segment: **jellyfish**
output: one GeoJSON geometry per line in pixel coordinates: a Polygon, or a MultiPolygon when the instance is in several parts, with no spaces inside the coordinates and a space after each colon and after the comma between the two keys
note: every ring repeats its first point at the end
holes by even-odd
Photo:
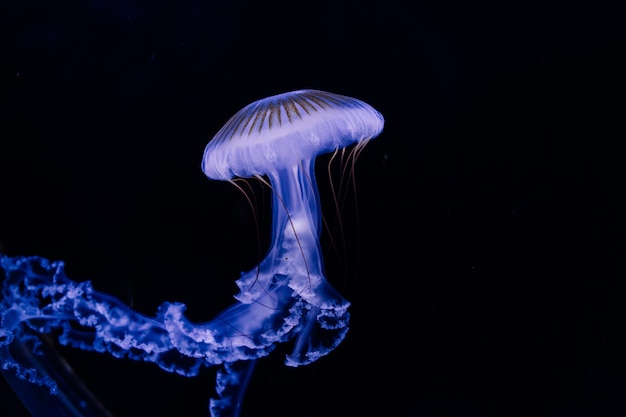
{"type": "Polygon", "coordinates": [[[358,150],[383,130],[383,116],[369,105],[357,99],[317,90],[300,90],[265,98],[246,106],[232,117],[206,146],[201,168],[209,179],[233,182],[237,178],[256,178],[272,188],[272,231],[269,251],[256,267],[241,275],[236,282],[239,289],[235,303],[209,321],[194,324],[184,316],[185,304],[173,302],[163,302],[154,318],[138,313],[118,299],[95,290],[89,282],[76,282],[65,276],[62,261],[51,262],[41,257],[0,257],[5,276],[0,303],[0,363],[4,370],[13,370],[19,377],[50,388],[52,394],[59,389],[54,378],[15,355],[17,345],[28,346],[37,354],[41,344],[41,334],[56,332],[60,343],[82,349],[107,352],[117,357],[153,362],[165,370],[187,376],[196,375],[202,367],[219,365],[216,383],[217,398],[210,400],[209,406],[212,417],[239,416],[244,394],[257,359],[268,355],[279,343],[291,342],[293,347],[284,364],[295,367],[309,364],[335,349],[345,337],[349,326],[349,303],[326,280],[319,240],[322,218],[314,167],[315,159],[319,154],[331,152],[353,145],[358,150]]]}

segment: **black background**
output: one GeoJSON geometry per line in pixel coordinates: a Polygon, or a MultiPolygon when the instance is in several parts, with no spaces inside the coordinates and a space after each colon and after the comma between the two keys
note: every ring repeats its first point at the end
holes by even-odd
{"type": "MultiPolygon", "coordinates": [[[[618,143],[622,141],[623,95],[618,91],[619,59],[623,53],[618,10],[589,1],[326,1],[309,3],[250,1],[32,1],[5,1],[0,7],[0,250],[11,256],[36,255],[66,261],[68,275],[75,280],[91,280],[97,289],[115,295],[142,312],[152,315],[163,301],[184,301],[192,321],[206,321],[232,302],[237,274],[254,266],[258,256],[254,220],[245,199],[232,185],[207,180],[199,168],[204,146],[233,113],[254,100],[294,89],[314,88],[360,98],[378,109],[387,118],[384,132],[363,151],[356,168],[356,200],[348,193],[342,211],[344,239],[335,227],[331,237],[346,249],[346,256],[334,254],[328,234],[323,236],[329,281],[352,303],[352,327],[345,341],[333,353],[306,368],[285,368],[281,348],[258,365],[246,398],[243,416],[626,416],[626,333],[619,203],[623,190],[618,143]]],[[[115,416],[204,416],[213,391],[215,370],[207,369],[193,380],[165,373],[155,366],[61,348],[61,352],[115,416]]],[[[325,214],[332,225],[337,219],[327,181],[326,158],[319,159],[318,174],[325,214]]],[[[260,212],[269,220],[267,195],[257,188],[260,212]]],[[[267,221],[260,244],[267,245],[267,221]]]]}

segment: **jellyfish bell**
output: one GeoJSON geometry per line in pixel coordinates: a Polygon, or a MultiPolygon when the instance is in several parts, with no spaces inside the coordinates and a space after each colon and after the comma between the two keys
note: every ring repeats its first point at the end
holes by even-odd
{"type": "MultiPolygon", "coordinates": [[[[347,329],[349,303],[338,294],[325,279],[319,240],[321,211],[314,169],[315,158],[319,155],[354,145],[361,147],[381,132],[384,124],[383,116],[367,103],[354,98],[317,90],[299,90],[270,97],[251,103],[235,114],[218,132],[205,148],[202,169],[210,179],[231,181],[237,177],[247,178],[267,175],[273,191],[272,204],[273,210],[272,239],[269,252],[259,266],[241,277],[237,283],[241,291],[236,298],[243,303],[259,302],[265,304],[276,286],[277,277],[285,277],[283,282],[307,304],[308,314],[317,319],[305,319],[296,342],[294,353],[287,358],[287,364],[297,366],[311,361],[333,349],[343,338],[347,329]],[[317,326],[335,333],[330,338],[318,339],[313,333],[317,326]]],[[[269,302],[271,308],[279,307],[273,302],[269,302]]]]}
{"type": "Polygon", "coordinates": [[[382,130],[384,123],[382,115],[368,104],[353,98],[316,90],[301,90],[277,95],[253,102],[235,114],[218,132],[205,148],[202,164],[203,171],[209,178],[217,180],[230,180],[236,177],[246,178],[258,175],[270,175],[278,170],[290,168],[298,165],[302,162],[313,160],[317,155],[356,144],[364,145],[368,140],[376,137],[382,130]]]}

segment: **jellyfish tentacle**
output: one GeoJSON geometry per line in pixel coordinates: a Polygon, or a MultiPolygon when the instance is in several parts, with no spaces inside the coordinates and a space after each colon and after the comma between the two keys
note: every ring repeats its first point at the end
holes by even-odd
{"type": "Polygon", "coordinates": [[[233,363],[227,363],[218,372],[216,380],[216,388],[219,398],[213,398],[210,400],[209,409],[212,416],[216,416],[239,417],[243,406],[243,398],[252,375],[254,368],[256,364],[256,360],[250,360],[233,363]]]}

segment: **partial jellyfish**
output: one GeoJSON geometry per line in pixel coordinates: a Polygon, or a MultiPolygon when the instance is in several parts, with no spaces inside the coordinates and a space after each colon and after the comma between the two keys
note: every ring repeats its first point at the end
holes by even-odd
{"type": "Polygon", "coordinates": [[[54,375],[31,359],[25,359],[24,351],[31,351],[34,357],[42,353],[43,336],[54,332],[61,344],[83,349],[109,353],[116,357],[154,362],[165,370],[187,376],[197,375],[202,366],[222,365],[217,375],[216,390],[218,397],[210,400],[210,412],[213,417],[240,416],[244,392],[257,359],[268,355],[278,343],[293,341],[293,351],[284,359],[287,366],[306,365],[331,352],[344,338],[348,330],[350,304],[326,281],[320,248],[321,210],[314,169],[315,156],[354,145],[359,149],[382,131],[384,123],[382,115],[369,105],[357,99],[317,90],[301,90],[273,96],[250,104],[234,115],[206,146],[202,163],[203,172],[211,179],[232,181],[236,178],[257,178],[271,186],[273,215],[271,245],[266,257],[255,267],[236,280],[240,291],[235,297],[237,302],[210,321],[203,323],[192,323],[184,316],[185,304],[165,302],[153,318],[134,311],[118,299],[95,290],[89,282],[75,282],[66,277],[62,261],[51,262],[40,257],[0,257],[5,274],[0,303],[0,362],[4,371],[13,371],[19,378],[48,387],[53,394],[61,389],[54,375]]]}

